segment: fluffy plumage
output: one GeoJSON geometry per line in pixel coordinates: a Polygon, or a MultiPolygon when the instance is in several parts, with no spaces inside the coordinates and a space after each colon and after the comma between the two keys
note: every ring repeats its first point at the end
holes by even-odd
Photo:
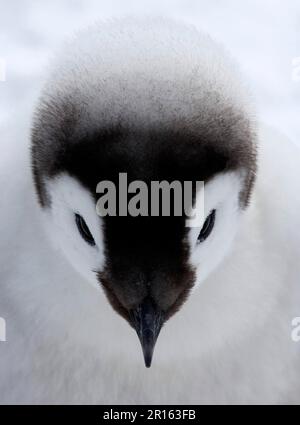
{"type": "MultiPolygon", "coordinates": [[[[129,180],[156,181],[210,181],[219,173],[235,172],[242,185],[238,190],[241,207],[246,207],[254,181],[256,144],[253,120],[243,87],[230,61],[220,47],[207,37],[189,27],[162,20],[126,20],[97,26],[80,35],[66,47],[42,94],[33,129],[32,142],[33,169],[37,190],[42,206],[53,210],[52,203],[56,199],[55,191],[50,195],[47,183],[66,173],[76,179],[96,198],[95,188],[99,181],[110,180],[118,186],[118,173],[127,172],[129,180]]],[[[201,263],[192,266],[189,261],[189,251],[193,251],[195,243],[190,247],[185,241],[188,237],[184,218],[122,218],[103,219],[99,231],[103,236],[105,257],[104,268],[97,265],[93,268],[113,307],[130,322],[131,312],[149,294],[166,318],[171,317],[183,303],[196,280],[195,271],[201,263]]],[[[60,223],[59,228],[70,227],[70,238],[72,214],[67,213],[66,224],[60,223]]],[[[61,206],[54,214],[57,218],[65,208],[61,206]]],[[[235,199],[229,217],[234,218],[235,199]]],[[[76,211],[71,201],[67,211],[76,211]]],[[[225,241],[233,239],[224,230],[225,241]]],[[[202,259],[201,274],[206,274],[202,259]]],[[[219,206],[222,199],[214,199],[219,206]]]]}
{"type": "MultiPolygon", "coordinates": [[[[82,160],[82,154],[92,163],[95,150],[95,140],[102,157],[106,156],[106,140],[111,141],[132,133],[141,139],[150,138],[155,139],[159,133],[160,144],[169,144],[165,150],[179,156],[191,166],[196,149],[207,149],[197,156],[203,163],[198,165],[202,175],[198,174],[198,180],[205,180],[209,172],[202,171],[210,155],[218,154],[221,162],[228,161],[227,168],[246,167],[251,183],[255,169],[255,127],[251,102],[234,63],[221,46],[192,27],[168,20],[158,19],[128,19],[100,24],[78,34],[76,38],[65,45],[54,64],[46,85],[42,93],[33,128],[33,148],[34,166],[38,182],[42,175],[53,175],[65,168],[73,166],[76,160],[73,153],[72,164],[65,164],[79,142],[87,146],[77,148],[78,161],[82,160]],[[192,146],[182,155],[182,149],[200,139],[204,141],[191,151],[192,146]]],[[[147,156],[147,144],[134,142],[130,148],[137,152],[130,158],[135,164],[141,155],[147,156]]],[[[95,185],[93,178],[86,173],[79,178],[95,185]]],[[[156,149],[154,142],[150,141],[150,149],[156,149]]],[[[247,200],[248,194],[246,190],[243,201],[247,200]]]]}
{"type": "MultiPolygon", "coordinates": [[[[205,252],[195,251],[190,260],[196,265],[201,260],[207,274],[201,277],[201,286],[191,294],[187,303],[163,328],[156,351],[155,362],[150,371],[145,369],[141,361],[137,338],[127,324],[111,310],[101,290],[87,285],[50,243],[43,230],[43,220],[50,221],[52,209],[46,206],[47,213],[43,218],[35,197],[24,138],[28,140],[29,117],[24,129],[20,124],[13,132],[13,126],[2,133],[5,146],[18,148],[8,150],[2,170],[3,196],[7,203],[0,222],[1,274],[0,314],[7,320],[7,343],[0,343],[0,386],[1,402],[38,402],[147,403],[208,403],[299,402],[299,347],[290,339],[292,317],[298,316],[299,284],[299,237],[295,231],[299,226],[300,197],[297,190],[300,162],[298,149],[281,135],[260,126],[257,138],[259,148],[257,178],[248,207],[239,216],[239,227],[234,225],[237,212],[242,208],[235,198],[241,187],[250,189],[255,163],[252,120],[242,88],[220,48],[209,39],[178,24],[166,22],[127,21],[112,24],[112,30],[98,34],[98,28],[92,29],[81,36],[75,44],[78,53],[65,53],[59,62],[61,66],[45,90],[33,136],[40,152],[34,151],[34,166],[39,165],[38,176],[46,176],[49,199],[43,195],[43,179],[37,182],[41,203],[48,206],[53,198],[58,211],[63,211],[62,204],[77,200],[89,217],[93,200],[86,188],[68,185],[63,174],[59,185],[50,186],[60,161],[60,135],[69,136],[62,128],[75,130],[75,136],[89,133],[96,123],[111,122],[121,114],[125,122],[135,123],[136,114],[140,113],[138,123],[173,126],[178,117],[186,117],[187,127],[195,125],[194,113],[201,113],[207,130],[223,129],[214,145],[222,148],[222,136],[226,135],[228,157],[235,155],[238,164],[247,164],[249,181],[236,179],[236,166],[229,167],[225,174],[219,173],[208,182],[208,209],[219,199],[224,187],[221,229],[210,240],[205,252]],[[143,65],[157,77],[154,85],[143,87],[141,91],[149,95],[146,102],[137,96],[139,85],[133,71],[143,64],[133,60],[131,50],[125,48],[135,31],[139,31],[140,44],[131,49],[140,51],[139,58],[150,58],[143,65]],[[187,92],[198,99],[192,102],[186,96],[189,73],[200,57],[206,59],[198,70],[203,78],[192,80],[194,89],[187,92]],[[127,76],[124,83],[129,84],[136,96],[122,98],[123,83],[116,84],[121,74],[127,76]],[[98,79],[93,76],[98,68],[90,63],[104,67],[101,86],[102,97],[95,96],[98,79]],[[224,251],[216,235],[224,242],[233,226],[237,232],[223,258],[224,251]],[[233,127],[239,137],[232,140],[225,131],[233,116],[240,118],[233,127]],[[157,98],[164,86],[168,93],[162,109],[157,107],[157,98]],[[95,49],[103,43],[109,63],[101,60],[101,49],[95,49]],[[173,77],[179,83],[174,93],[167,85],[173,77]],[[71,70],[77,57],[80,64],[78,74],[71,70]],[[65,120],[66,115],[76,117],[76,125],[65,120]],[[110,108],[101,108],[106,98],[110,108]],[[65,103],[66,93],[70,93],[70,99],[65,103]],[[238,140],[243,141],[242,145],[233,146],[238,140]],[[181,61],[182,57],[189,58],[191,62],[181,61]],[[165,59],[154,62],[154,56],[165,59]],[[175,51],[168,49],[171,41],[175,51]],[[202,90],[196,90],[201,81],[202,90]],[[210,127],[212,118],[217,118],[210,127]]],[[[82,249],[79,237],[63,228],[64,240],[83,261],[92,261],[88,247],[82,249]]],[[[190,233],[190,247],[195,236],[190,233]]],[[[79,141],[72,137],[70,143],[79,141]]]]}

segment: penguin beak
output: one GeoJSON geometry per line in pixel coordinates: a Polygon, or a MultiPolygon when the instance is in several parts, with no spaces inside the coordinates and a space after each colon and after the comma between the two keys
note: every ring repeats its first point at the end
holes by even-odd
{"type": "Polygon", "coordinates": [[[145,365],[148,369],[151,365],[152,357],[157,338],[159,334],[164,321],[164,315],[162,311],[156,306],[153,300],[148,296],[137,308],[130,311],[130,315],[132,324],[136,331],[140,341],[142,348],[144,357],[145,365]]]}

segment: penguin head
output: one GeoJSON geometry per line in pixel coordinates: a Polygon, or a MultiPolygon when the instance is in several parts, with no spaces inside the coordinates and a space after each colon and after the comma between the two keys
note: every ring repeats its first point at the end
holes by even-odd
{"type": "Polygon", "coordinates": [[[210,273],[222,262],[231,249],[240,219],[249,202],[256,169],[256,158],[254,120],[247,96],[234,65],[218,44],[189,26],[161,19],[147,20],[125,19],[95,26],[79,34],[60,54],[42,94],[34,119],[32,134],[32,165],[36,191],[52,239],[86,280],[103,289],[111,305],[136,331],[141,342],[146,366],[150,367],[155,343],[162,326],[181,307],[191,294],[191,289],[205,282],[210,273]],[[182,214],[175,214],[172,205],[168,214],[151,214],[151,195],[146,213],[140,209],[137,214],[120,214],[120,195],[122,183],[120,176],[126,176],[127,202],[133,201],[134,193],[129,187],[134,187],[136,181],[142,182],[149,191],[153,182],[165,182],[183,187],[186,182],[192,182],[190,209],[194,209],[199,219],[196,225],[190,226],[188,214],[182,208],[182,214]],[[99,182],[109,182],[112,186],[111,201],[117,212],[101,216],[97,211],[99,182]]]}

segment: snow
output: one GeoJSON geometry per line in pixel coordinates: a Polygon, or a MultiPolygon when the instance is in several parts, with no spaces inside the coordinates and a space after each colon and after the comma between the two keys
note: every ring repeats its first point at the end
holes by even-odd
{"type": "Polygon", "coordinates": [[[236,0],[153,0],[72,0],[45,0],[41,2],[37,0],[10,1],[0,0],[1,11],[0,22],[0,114],[0,126],[17,113],[22,113],[36,97],[53,53],[63,40],[75,31],[92,23],[96,20],[127,15],[158,15],[169,16],[189,22],[206,31],[223,43],[238,61],[251,87],[257,104],[259,116],[266,122],[278,128],[300,144],[300,126],[298,117],[300,100],[300,6],[299,0],[244,0],[240,3],[236,0]]]}

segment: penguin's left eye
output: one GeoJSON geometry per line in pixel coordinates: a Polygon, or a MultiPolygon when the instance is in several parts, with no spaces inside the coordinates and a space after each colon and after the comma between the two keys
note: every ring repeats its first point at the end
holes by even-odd
{"type": "Polygon", "coordinates": [[[78,214],[75,214],[75,219],[78,230],[83,239],[89,244],[93,246],[95,245],[95,242],[93,237],[86,223],[82,217],[78,214]]]}
{"type": "Polygon", "coordinates": [[[207,217],[203,225],[197,240],[197,243],[200,243],[207,239],[207,238],[210,234],[214,226],[215,220],[215,215],[216,211],[214,210],[212,210],[210,214],[207,217]]]}

